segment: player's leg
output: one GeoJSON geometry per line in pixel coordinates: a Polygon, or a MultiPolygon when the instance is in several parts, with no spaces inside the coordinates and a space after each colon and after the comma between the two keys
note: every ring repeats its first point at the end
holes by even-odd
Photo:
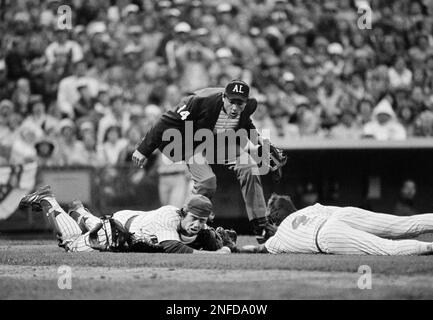
{"type": "Polygon", "coordinates": [[[45,215],[47,215],[57,235],[62,238],[67,238],[76,236],[82,233],[78,225],[61,207],[57,201],[49,186],[45,186],[32,193],[25,196],[21,199],[19,206],[22,207],[29,207],[41,209],[45,215]]]}
{"type": "Polygon", "coordinates": [[[323,226],[320,230],[317,238],[317,242],[321,250],[330,254],[357,255],[412,255],[433,254],[433,244],[431,243],[414,240],[395,240],[385,239],[361,230],[353,228],[347,224],[337,219],[331,218],[323,226]]]}
{"type": "Polygon", "coordinates": [[[170,193],[169,198],[169,204],[174,206],[180,208],[184,205],[186,197],[188,193],[189,189],[189,181],[184,173],[182,174],[177,174],[171,177],[172,181],[171,182],[173,186],[172,192],[170,193]]]}
{"type": "Polygon", "coordinates": [[[352,227],[378,236],[392,239],[416,237],[417,236],[424,233],[433,232],[433,214],[424,214],[409,216],[398,216],[387,214],[374,212],[354,207],[344,207],[336,210],[334,216],[352,227]]]}
{"type": "Polygon", "coordinates": [[[172,192],[172,186],[170,182],[169,176],[164,175],[160,175],[159,177],[159,181],[158,190],[159,194],[160,202],[162,206],[170,204],[169,203],[169,199],[172,192]]]}
{"type": "Polygon", "coordinates": [[[55,231],[59,241],[59,246],[64,248],[65,250],[74,252],[77,251],[94,251],[86,243],[81,229],[75,220],[70,217],[61,207],[55,198],[49,187],[38,189],[37,191],[22,198],[19,206],[39,206],[42,210],[44,214],[46,214],[55,231]]]}
{"type": "Polygon", "coordinates": [[[85,208],[81,201],[75,199],[72,203],[68,213],[77,223],[80,227],[83,233],[88,233],[89,241],[92,246],[101,248],[107,245],[111,242],[112,232],[110,225],[108,220],[103,220],[100,218],[93,215],[89,210],[85,208]]]}
{"type": "Polygon", "coordinates": [[[187,160],[187,165],[188,169],[191,174],[192,179],[194,183],[192,193],[195,194],[200,194],[212,199],[216,191],[217,185],[216,177],[206,159],[202,154],[195,154],[193,159],[187,160]]]}

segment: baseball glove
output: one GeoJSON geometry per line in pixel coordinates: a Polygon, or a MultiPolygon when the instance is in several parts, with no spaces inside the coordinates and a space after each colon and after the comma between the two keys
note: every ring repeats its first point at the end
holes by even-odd
{"type": "Polygon", "coordinates": [[[191,247],[197,250],[215,251],[223,247],[223,241],[220,236],[216,231],[214,228],[208,227],[210,228],[200,230],[195,241],[189,245],[191,247]]]}
{"type": "Polygon", "coordinates": [[[237,252],[239,251],[236,245],[237,237],[237,233],[232,229],[228,230],[221,227],[216,228],[216,233],[221,237],[223,246],[230,248],[231,252],[237,252]]]}
{"type": "Polygon", "coordinates": [[[145,252],[150,253],[163,252],[163,248],[158,244],[153,243],[149,241],[142,240],[139,242],[132,243],[132,237],[133,233],[131,233],[125,229],[122,225],[112,218],[107,218],[109,219],[112,231],[112,242],[109,251],[116,252],[145,252]]]}
{"type": "Polygon", "coordinates": [[[196,240],[191,244],[189,246],[197,250],[215,251],[222,248],[224,246],[228,247],[233,252],[237,252],[236,244],[237,236],[236,232],[233,230],[226,230],[220,226],[216,229],[210,227],[202,230],[198,234],[196,240]]]}
{"type": "Polygon", "coordinates": [[[277,183],[281,180],[282,176],[282,168],[287,162],[287,156],[285,155],[284,154],[283,150],[276,147],[271,144],[270,145],[270,169],[272,173],[272,178],[275,183],[277,183]]]}

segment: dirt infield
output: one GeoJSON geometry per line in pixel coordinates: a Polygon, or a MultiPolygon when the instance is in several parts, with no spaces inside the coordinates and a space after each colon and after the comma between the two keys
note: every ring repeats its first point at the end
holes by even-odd
{"type": "MultiPolygon", "coordinates": [[[[247,299],[433,299],[433,256],[409,257],[338,256],[322,255],[254,255],[235,254],[227,256],[201,256],[157,254],[86,253],[78,254],[66,253],[50,241],[0,241],[0,299],[7,299],[170,299],[229,300],[247,299]],[[359,266],[368,266],[372,270],[371,289],[361,290],[357,285],[362,274],[358,272],[359,266]],[[71,273],[71,289],[58,289],[59,271],[60,266],[69,266],[71,273]]],[[[241,242],[252,243],[252,239],[244,237],[241,242]]]]}

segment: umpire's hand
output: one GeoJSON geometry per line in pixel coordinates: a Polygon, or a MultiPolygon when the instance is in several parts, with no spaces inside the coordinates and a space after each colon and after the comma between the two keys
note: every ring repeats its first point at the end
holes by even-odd
{"type": "Polygon", "coordinates": [[[132,161],[134,164],[135,165],[140,168],[143,168],[146,160],[146,157],[141,153],[137,150],[135,150],[132,156],[132,161]]]}

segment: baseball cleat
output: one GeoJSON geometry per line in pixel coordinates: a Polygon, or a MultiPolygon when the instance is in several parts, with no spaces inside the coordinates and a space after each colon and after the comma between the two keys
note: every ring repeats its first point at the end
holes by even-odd
{"type": "Polygon", "coordinates": [[[32,206],[32,208],[37,210],[41,210],[40,203],[40,201],[47,197],[54,197],[54,196],[49,185],[43,187],[32,193],[25,196],[21,199],[19,204],[19,208],[25,208],[31,206],[32,206]]]}
{"type": "Polygon", "coordinates": [[[79,200],[73,200],[71,204],[69,206],[68,214],[70,214],[72,212],[77,212],[82,215],[85,215],[90,213],[84,206],[82,202],[79,200]]]}

